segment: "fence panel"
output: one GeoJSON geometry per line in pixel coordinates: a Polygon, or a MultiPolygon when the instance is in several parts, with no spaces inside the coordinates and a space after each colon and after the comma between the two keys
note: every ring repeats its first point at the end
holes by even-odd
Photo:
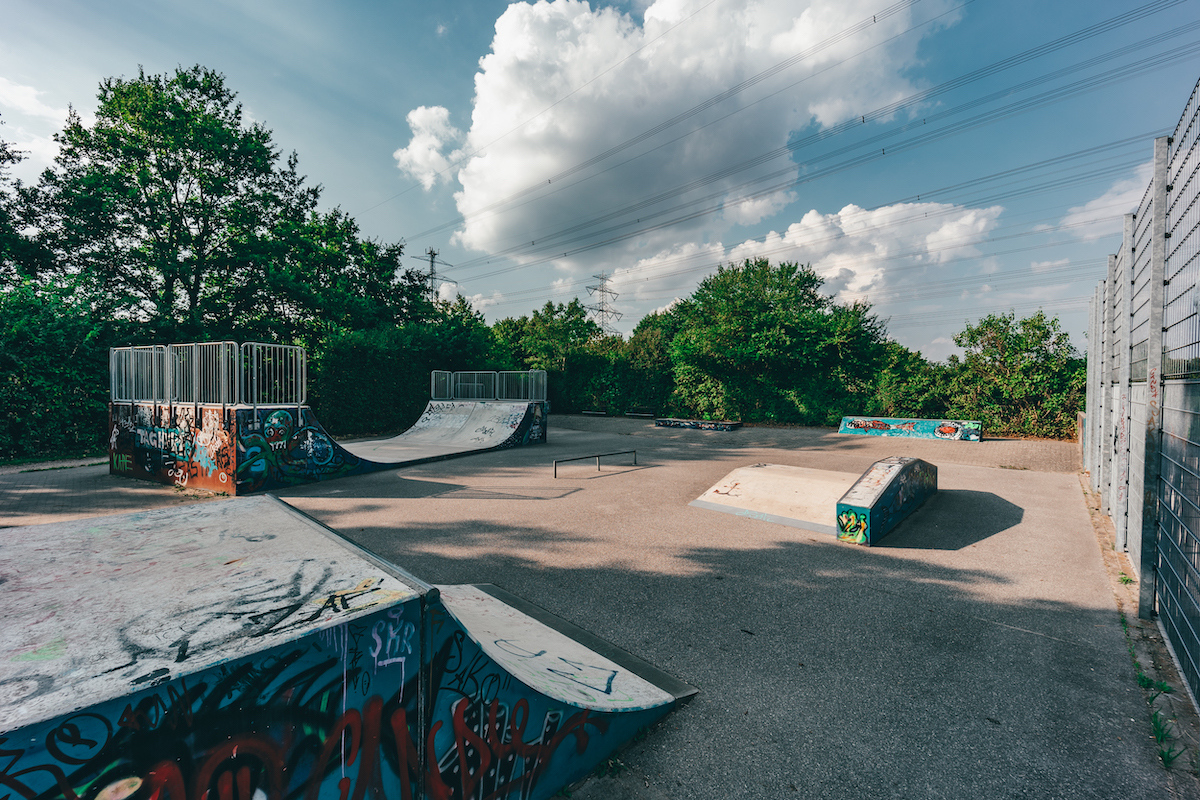
{"type": "Polygon", "coordinates": [[[1197,115],[1197,96],[1194,90],[1184,116],[1179,123],[1170,144],[1167,185],[1170,189],[1167,212],[1167,231],[1168,245],[1164,315],[1164,379],[1200,378],[1200,296],[1197,284],[1200,277],[1200,194],[1200,127],[1197,115]]]}
{"type": "Polygon", "coordinates": [[[168,398],[169,374],[166,345],[134,346],[120,348],[110,348],[110,397],[113,402],[134,402],[139,401],[165,403],[168,398]]]}
{"type": "Polygon", "coordinates": [[[496,400],[496,372],[456,372],[453,376],[453,395],[455,399],[496,400]]]}
{"type": "Polygon", "coordinates": [[[444,401],[453,399],[453,384],[452,373],[448,371],[433,371],[431,374],[431,400],[437,400],[444,401]]]}
{"type": "Polygon", "coordinates": [[[221,342],[174,344],[169,346],[171,370],[171,402],[181,403],[236,405],[239,401],[239,382],[234,378],[239,374],[240,352],[237,342],[221,342]]]}
{"type": "Polygon", "coordinates": [[[533,370],[521,372],[511,371],[498,372],[497,377],[497,400],[545,400],[546,384],[546,372],[541,370],[533,370]]]}
{"type": "Polygon", "coordinates": [[[244,343],[242,347],[242,358],[240,392],[243,403],[251,405],[300,405],[306,402],[307,361],[305,349],[301,347],[263,343],[244,343]]]}

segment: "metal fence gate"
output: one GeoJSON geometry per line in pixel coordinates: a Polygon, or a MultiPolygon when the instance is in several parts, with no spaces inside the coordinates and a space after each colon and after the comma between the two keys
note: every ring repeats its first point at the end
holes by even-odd
{"type": "Polygon", "coordinates": [[[1108,275],[1097,287],[1092,300],[1089,330],[1087,417],[1084,464],[1101,499],[1102,510],[1113,518],[1118,545],[1127,551],[1140,580],[1139,616],[1147,619],[1158,613],[1194,698],[1200,694],[1200,286],[1200,82],[1172,135],[1154,141],[1153,177],[1135,213],[1126,217],[1121,252],[1110,256],[1108,275]]]}

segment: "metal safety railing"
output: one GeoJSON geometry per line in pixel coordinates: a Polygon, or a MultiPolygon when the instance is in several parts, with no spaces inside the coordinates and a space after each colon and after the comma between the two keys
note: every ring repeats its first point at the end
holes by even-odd
{"type": "Polygon", "coordinates": [[[114,402],[131,401],[166,402],[169,394],[169,382],[167,366],[167,347],[163,345],[148,346],[132,346],[124,348],[110,348],[110,397],[114,402]]]}
{"type": "Polygon", "coordinates": [[[307,356],[304,347],[256,343],[244,343],[241,349],[241,393],[244,403],[250,405],[303,405],[307,399],[307,356]]]}
{"type": "Polygon", "coordinates": [[[432,400],[453,400],[453,373],[448,371],[433,371],[431,374],[431,382],[430,395],[432,400]]]}
{"type": "Polygon", "coordinates": [[[485,400],[546,401],[547,376],[544,370],[523,371],[482,371],[464,372],[432,371],[431,376],[431,400],[485,400]]]}
{"type": "Polygon", "coordinates": [[[301,405],[307,401],[307,355],[303,347],[262,343],[221,342],[213,342],[110,348],[110,397],[113,402],[147,402],[165,404],[246,405],[301,405]]]}

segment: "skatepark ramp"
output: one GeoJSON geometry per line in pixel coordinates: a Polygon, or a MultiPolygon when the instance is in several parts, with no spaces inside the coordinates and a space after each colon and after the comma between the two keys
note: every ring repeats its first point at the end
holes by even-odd
{"type": "Polygon", "coordinates": [[[546,798],[589,773],[598,762],[695,693],[685,684],[493,586],[429,586],[269,495],[14,529],[0,555],[9,600],[0,613],[0,740],[6,742],[5,790],[20,798],[55,800],[357,800],[372,798],[546,798]]]}
{"type": "Polygon", "coordinates": [[[862,475],[773,464],[757,464],[736,469],[688,505],[837,536],[840,541],[869,545],[877,542],[937,491],[937,467],[917,458],[894,456],[877,462],[862,475]]]}
{"type": "Polygon", "coordinates": [[[546,441],[546,372],[434,372],[431,378],[431,400],[414,426],[400,436],[342,446],[327,433],[307,404],[307,355],[304,348],[260,343],[212,342],[110,349],[110,473],[124,476],[239,495],[474,453],[546,441]]]}

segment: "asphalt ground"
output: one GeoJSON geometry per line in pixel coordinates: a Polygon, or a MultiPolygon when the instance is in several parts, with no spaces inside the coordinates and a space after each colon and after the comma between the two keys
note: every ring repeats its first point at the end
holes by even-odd
{"type": "MultiPolygon", "coordinates": [[[[593,778],[571,792],[574,798],[933,798],[938,797],[1127,798],[1187,796],[1194,786],[1162,768],[1102,554],[1078,476],[1077,446],[1061,442],[1002,440],[967,443],[842,436],[827,430],[751,428],[728,432],[656,429],[642,420],[550,417],[550,443],[388,471],[279,492],[282,498],[429,583],[493,583],[619,646],[698,688],[701,693],[620,755],[610,776],[593,778]],[[940,493],[873,549],[840,544],[831,536],[691,507],[687,504],[735,467],[762,462],[853,472],[889,455],[916,455],[938,465],[940,493]],[[551,460],[637,448],[637,467],[628,455],[563,464],[552,478],[551,460]]],[[[105,475],[105,466],[0,476],[0,526],[65,518],[123,511],[201,498],[105,475]]]]}

